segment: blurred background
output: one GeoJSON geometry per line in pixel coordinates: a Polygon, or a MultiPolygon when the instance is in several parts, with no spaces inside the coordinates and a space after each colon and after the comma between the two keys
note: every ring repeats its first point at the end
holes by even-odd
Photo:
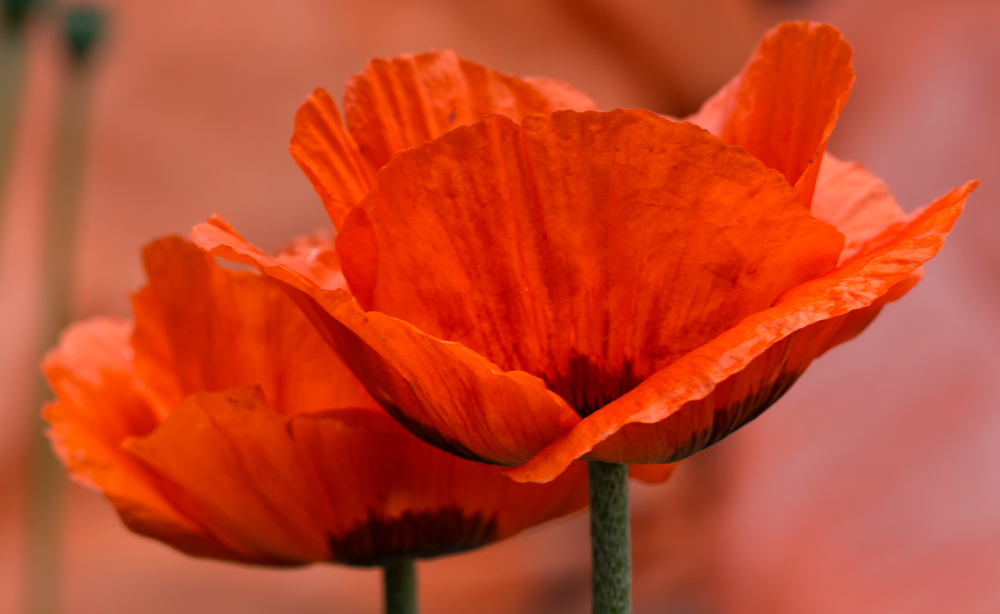
{"type": "MultiPolygon", "coordinates": [[[[477,2],[462,0],[110,0],[96,5],[105,19],[100,39],[84,59],[67,52],[62,14],[51,3],[28,17],[13,44],[8,23],[0,71],[24,68],[15,97],[0,92],[0,114],[18,106],[8,166],[0,188],[0,613],[27,612],[30,578],[27,537],[40,518],[28,512],[30,452],[38,414],[37,360],[48,338],[44,305],[65,288],[71,317],[128,313],[127,295],[143,284],[138,250],[155,237],[182,232],[217,211],[261,247],[273,251],[297,234],[328,224],[319,200],[286,151],[294,112],[312,89],[321,85],[339,99],[346,78],[372,58],[444,47],[508,73],[557,77],[590,94],[602,108],[644,107],[676,115],[688,114],[738,70],[762,34],[782,19],[807,18],[834,24],[854,47],[857,82],[829,149],[838,156],[861,161],[886,181],[905,210],[912,210],[971,178],[984,180],[940,256],[928,266],[926,278],[906,299],[887,308],[863,336],[821,358],[784,399],[737,435],[685,462],[665,486],[633,485],[636,614],[971,614],[1000,612],[1000,48],[1000,2],[993,0],[516,0],[477,2]],[[67,252],[63,274],[42,256],[47,231],[67,252]]],[[[68,483],[61,472],[50,478],[47,537],[55,557],[38,562],[58,583],[45,585],[52,613],[375,613],[380,609],[378,572],[327,566],[278,571],[196,560],[126,531],[102,496],[68,483]]],[[[588,613],[589,553],[586,515],[581,513],[472,554],[420,564],[422,599],[426,613],[588,613]]]]}

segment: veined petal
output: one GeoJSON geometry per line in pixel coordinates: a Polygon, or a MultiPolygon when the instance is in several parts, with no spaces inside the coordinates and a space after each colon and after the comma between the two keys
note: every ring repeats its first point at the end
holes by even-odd
{"type": "Polygon", "coordinates": [[[845,236],[845,247],[840,259],[840,265],[863,252],[869,242],[886,233],[894,235],[906,224],[907,216],[899,206],[886,185],[859,163],[842,161],[827,153],[824,157],[819,175],[812,207],[812,214],[819,219],[832,224],[845,236]]]}
{"type": "Polygon", "coordinates": [[[99,318],[74,324],[64,332],[59,345],[45,356],[42,368],[56,395],[56,400],[45,407],[44,416],[50,427],[48,434],[55,450],[76,481],[101,491],[112,502],[125,524],[137,533],[159,539],[193,555],[221,558],[238,558],[171,503],[158,488],[157,479],[140,463],[121,450],[121,444],[126,438],[145,435],[157,428],[158,420],[150,403],[137,388],[129,341],[131,326],[126,322],[109,318],[99,318]]]}
{"type": "MultiPolygon", "coordinates": [[[[815,217],[832,224],[845,235],[845,246],[840,258],[841,265],[861,254],[868,253],[894,239],[906,224],[908,217],[898,205],[885,184],[857,162],[844,162],[826,152],[819,175],[811,212],[815,217]]],[[[827,339],[823,351],[853,338],[871,323],[885,305],[900,298],[919,282],[923,274],[922,268],[918,268],[874,303],[838,318],[836,327],[831,321],[824,325],[835,332],[827,339]]]]}
{"type": "Polygon", "coordinates": [[[811,206],[815,185],[828,139],[845,104],[853,83],[852,50],[836,29],[830,26],[801,21],[781,24],[767,33],[741,73],[704,104],[690,120],[715,134],[731,145],[740,145],[768,166],[781,172],[796,189],[802,203],[807,209],[811,206]]]}
{"type": "Polygon", "coordinates": [[[310,279],[315,285],[330,290],[341,288],[346,289],[347,285],[342,273],[338,257],[335,250],[333,234],[327,229],[323,229],[295,238],[291,244],[279,252],[275,257],[279,261],[300,274],[310,279]]]}
{"type": "Polygon", "coordinates": [[[344,274],[367,314],[345,294],[330,293],[249,245],[219,221],[197,227],[191,237],[215,254],[251,264],[309,295],[299,302],[383,406],[422,438],[462,455],[504,464],[521,463],[573,423],[563,402],[545,391],[536,374],[583,416],[623,394],[644,378],[770,304],[785,290],[833,269],[842,248],[843,236],[804,211],[784,179],[738,148],[729,147],[696,126],[672,122],[643,111],[582,114],[568,111],[528,117],[522,127],[498,115],[401,154],[379,174],[377,190],[349,215],[337,239],[344,274]]]}
{"type": "Polygon", "coordinates": [[[362,156],[353,138],[344,128],[335,103],[326,91],[318,88],[297,111],[293,136],[289,147],[291,154],[317,191],[335,227],[339,229],[344,217],[351,207],[362,200],[371,189],[375,169],[362,156]]]}
{"type": "Polygon", "coordinates": [[[345,276],[363,307],[405,320],[431,336],[461,343],[508,371],[519,370],[539,375],[583,416],[602,407],[662,367],[727,330],[746,316],[769,307],[782,291],[834,269],[843,244],[839,232],[804,212],[785,180],[741,149],[732,147],[693,125],[673,122],[646,111],[622,110],[606,113],[561,112],[530,116],[520,125],[497,115],[400,154],[379,173],[376,190],[348,218],[336,242],[345,276]]]}
{"type": "Polygon", "coordinates": [[[519,481],[544,482],[559,474],[571,461],[582,457],[619,462],[672,462],[714,443],[760,413],[782,393],[813,358],[827,348],[840,323],[832,321],[877,302],[938,251],[977,182],[971,182],[931,204],[899,231],[890,244],[857,257],[833,272],[785,292],[772,308],[748,317],[737,326],[653,375],[630,393],[582,421],[574,429],[523,466],[507,474],[519,481]]]}
{"type": "Polygon", "coordinates": [[[319,194],[335,227],[339,230],[346,215],[372,189],[374,175],[394,153],[432,139],[455,127],[477,121],[488,115],[499,113],[518,121],[528,114],[549,112],[560,109],[590,110],[598,108],[587,96],[556,80],[536,77],[521,78],[504,75],[484,66],[461,59],[451,50],[417,55],[407,54],[388,60],[374,60],[348,81],[345,93],[345,117],[350,134],[343,126],[335,103],[325,90],[317,89],[297,112],[290,151],[319,194]]]}
{"type": "Polygon", "coordinates": [[[520,464],[580,420],[561,398],[547,390],[544,381],[521,371],[504,372],[486,359],[458,343],[442,341],[424,333],[408,323],[377,312],[364,312],[345,290],[326,291],[249,244],[220,219],[197,226],[191,236],[198,245],[216,255],[253,266],[287,284],[287,290],[325,338],[345,359],[380,404],[414,433],[437,446],[459,456],[503,464],[520,464]]]}
{"type": "Polygon", "coordinates": [[[503,476],[502,468],[457,458],[416,438],[383,413],[341,410],[323,415],[294,418],[289,428],[301,455],[315,471],[313,479],[324,499],[336,505],[337,516],[330,515],[330,544],[332,560],[356,564],[375,564],[405,556],[429,557],[461,551],[501,539],[544,521],[576,511],[587,505],[586,468],[579,462],[549,488],[527,489],[503,476]],[[330,467],[357,467],[358,471],[322,469],[330,467]]]}
{"type": "Polygon", "coordinates": [[[136,371],[154,399],[160,415],[165,416],[187,396],[199,391],[221,391],[238,386],[260,384],[271,404],[286,414],[344,407],[379,407],[276,283],[256,273],[228,271],[215,264],[213,258],[185,240],[175,237],[154,242],[143,251],[149,284],[133,297],[136,325],[133,342],[136,352],[136,371]]]}
{"type": "Polygon", "coordinates": [[[456,458],[413,437],[381,411],[345,410],[285,416],[271,409],[257,388],[239,388],[219,393],[200,393],[189,398],[151,435],[129,441],[126,447],[173,486],[175,495],[217,538],[245,551],[249,560],[272,564],[330,561],[356,565],[374,565],[404,557],[430,557],[466,550],[502,539],[540,522],[578,510],[586,504],[586,470],[578,465],[549,487],[517,484],[502,475],[502,469],[456,458]]]}
{"type": "Polygon", "coordinates": [[[371,168],[377,170],[386,164],[394,153],[433,139],[458,126],[474,123],[489,115],[502,114],[518,122],[528,114],[547,113],[562,109],[596,110],[596,106],[590,98],[561,82],[545,78],[521,78],[504,75],[484,66],[459,58],[453,51],[435,51],[418,55],[404,55],[388,60],[376,59],[349,80],[345,92],[345,115],[347,126],[371,168]]]}
{"type": "Polygon", "coordinates": [[[328,559],[328,549],[322,508],[307,477],[300,469],[293,441],[286,429],[287,418],[271,408],[258,387],[244,387],[217,393],[200,392],[185,399],[152,434],[128,440],[123,448],[149,467],[171,487],[171,495],[216,538],[251,561],[270,564],[294,564],[328,559]]]}

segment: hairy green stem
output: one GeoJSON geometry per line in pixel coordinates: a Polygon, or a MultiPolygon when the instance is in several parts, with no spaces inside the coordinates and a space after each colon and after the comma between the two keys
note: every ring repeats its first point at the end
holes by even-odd
{"type": "Polygon", "coordinates": [[[387,564],[384,568],[385,614],[416,614],[418,610],[417,605],[417,586],[415,566],[413,559],[406,559],[387,564]]]}
{"type": "Polygon", "coordinates": [[[589,476],[592,560],[592,610],[594,614],[631,614],[631,563],[628,484],[628,466],[602,462],[592,461],[588,463],[589,476]]]}

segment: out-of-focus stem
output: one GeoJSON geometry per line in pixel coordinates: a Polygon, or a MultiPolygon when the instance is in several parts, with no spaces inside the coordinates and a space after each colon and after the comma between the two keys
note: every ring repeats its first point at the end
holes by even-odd
{"type": "Polygon", "coordinates": [[[417,614],[417,586],[415,566],[413,559],[408,559],[390,563],[384,566],[385,614],[417,614]]]}
{"type": "Polygon", "coordinates": [[[24,75],[25,53],[24,14],[26,6],[21,10],[20,5],[12,7],[9,1],[4,4],[3,22],[0,26],[0,225],[5,219],[5,200],[11,164],[11,156],[15,139],[21,100],[21,92],[24,75]]]}
{"type": "MultiPolygon", "coordinates": [[[[57,125],[44,237],[41,348],[47,349],[56,345],[59,333],[70,321],[77,220],[85,162],[89,88],[88,54],[98,35],[99,15],[85,9],[77,9],[68,13],[65,27],[69,58],[57,125]],[[82,13],[85,22],[82,36],[78,20],[82,13]]],[[[61,496],[65,480],[62,468],[50,449],[40,419],[32,441],[29,474],[29,495],[26,611],[30,614],[56,614],[59,602],[60,522],[61,496]]],[[[46,384],[39,382],[39,403],[34,410],[50,397],[46,384]]]]}
{"type": "Polygon", "coordinates": [[[592,560],[592,610],[594,614],[631,614],[631,563],[628,479],[628,466],[594,461],[588,463],[589,476],[592,560]]]}

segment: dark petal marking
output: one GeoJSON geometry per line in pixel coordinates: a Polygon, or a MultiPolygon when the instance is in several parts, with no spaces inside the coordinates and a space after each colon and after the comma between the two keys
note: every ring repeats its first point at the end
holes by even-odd
{"type": "MultiPolygon", "coordinates": [[[[753,394],[743,398],[731,405],[714,411],[712,425],[701,431],[677,448],[674,453],[667,458],[656,462],[667,463],[677,462],[719,442],[760,415],[784,395],[801,375],[801,371],[781,375],[768,385],[762,387],[753,394]]],[[[667,418],[667,422],[681,418],[679,414],[667,418]]]]}
{"type": "Polygon", "coordinates": [[[481,512],[468,517],[459,508],[447,508],[432,512],[406,513],[398,518],[387,520],[377,517],[373,512],[368,521],[342,536],[329,535],[329,543],[332,562],[358,566],[382,565],[396,560],[408,558],[429,558],[466,551],[495,541],[497,530],[495,517],[487,519],[481,512]]]}
{"type": "Polygon", "coordinates": [[[442,436],[440,432],[418,421],[412,419],[404,413],[400,411],[398,407],[390,403],[379,401],[383,408],[404,428],[424,441],[444,451],[464,459],[489,464],[498,464],[486,459],[481,458],[459,442],[442,436]]]}
{"type": "Polygon", "coordinates": [[[550,378],[543,375],[548,388],[564,399],[581,417],[585,418],[633,389],[641,382],[642,378],[634,374],[631,362],[625,361],[620,373],[608,373],[603,366],[598,364],[588,356],[576,355],[569,359],[567,373],[550,378]]]}

